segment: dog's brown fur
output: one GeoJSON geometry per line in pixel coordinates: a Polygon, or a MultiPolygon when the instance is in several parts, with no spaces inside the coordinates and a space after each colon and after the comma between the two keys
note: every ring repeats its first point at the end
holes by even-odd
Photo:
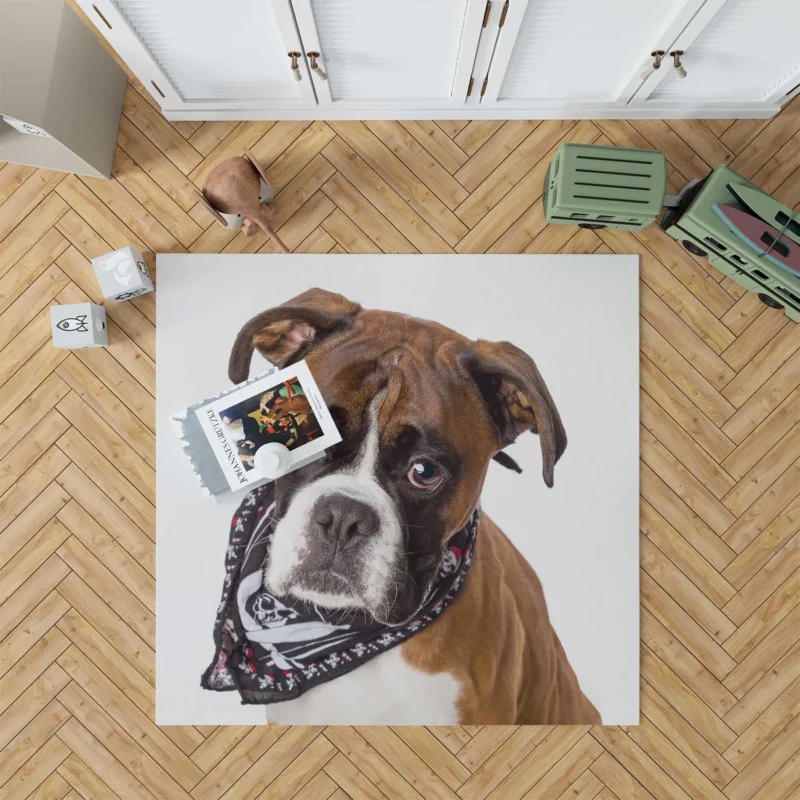
{"type": "MultiPolygon", "coordinates": [[[[532,359],[508,342],[473,341],[441,325],[389,312],[367,310],[339,295],[314,289],[258,316],[244,326],[232,350],[229,372],[235,382],[246,379],[254,346],[271,362],[282,366],[304,357],[329,406],[346,406],[352,419],[365,419],[377,393],[383,393],[378,416],[381,446],[390,446],[404,427],[432,429],[458,453],[465,467],[452,494],[441,508],[437,527],[443,534],[442,544],[464,525],[478,502],[490,460],[526,429],[537,433],[541,439],[544,481],[552,486],[554,465],[566,447],[566,436],[558,411],[532,359]]],[[[540,582],[526,560],[486,515],[482,515],[474,559],[467,580],[445,615],[400,647],[404,658],[415,668],[430,673],[450,672],[462,685],[458,705],[461,724],[588,724],[600,722],[599,714],[583,693],[550,621],[540,582]]]]}
{"type": "Polygon", "coordinates": [[[459,724],[601,724],[600,715],[582,691],[558,637],[550,622],[540,581],[526,560],[488,516],[482,513],[474,558],[468,578],[446,614],[447,624],[435,623],[400,646],[406,661],[415,668],[431,674],[449,672],[462,686],[458,702],[459,724]]]}

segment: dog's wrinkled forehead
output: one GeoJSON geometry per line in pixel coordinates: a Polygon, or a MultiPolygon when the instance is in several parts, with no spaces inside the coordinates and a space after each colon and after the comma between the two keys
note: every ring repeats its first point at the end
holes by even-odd
{"type": "Polygon", "coordinates": [[[391,312],[363,311],[347,331],[321,343],[307,355],[308,364],[329,404],[342,405],[361,416],[365,423],[370,413],[374,414],[379,428],[385,436],[392,437],[400,426],[407,425],[433,430],[457,443],[462,437],[465,421],[475,436],[484,436],[487,449],[495,442],[494,430],[480,394],[472,378],[460,365],[460,358],[470,351],[471,342],[465,337],[441,325],[391,312]]]}

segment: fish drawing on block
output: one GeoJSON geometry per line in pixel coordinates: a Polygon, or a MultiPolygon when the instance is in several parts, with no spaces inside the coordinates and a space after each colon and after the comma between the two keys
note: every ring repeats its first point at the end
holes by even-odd
{"type": "Polygon", "coordinates": [[[780,231],[758,218],[727,204],[714,204],[712,208],[731,230],[757,253],[779,267],[796,275],[800,275],[800,245],[781,235],[780,231]]]}
{"type": "Polygon", "coordinates": [[[86,322],[87,315],[81,315],[70,318],[66,318],[58,322],[56,327],[63,331],[88,332],[88,325],[86,322]]]}

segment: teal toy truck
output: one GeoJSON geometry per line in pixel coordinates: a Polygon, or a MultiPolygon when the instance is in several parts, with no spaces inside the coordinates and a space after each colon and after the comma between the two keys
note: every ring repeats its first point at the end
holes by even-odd
{"type": "Polygon", "coordinates": [[[660,151],[631,149],[566,143],[561,146],[549,166],[545,180],[543,198],[546,219],[549,223],[573,225],[594,229],[609,228],[637,231],[654,222],[667,206],[659,227],[694,255],[708,258],[712,265],[750,291],[756,292],[763,303],[773,308],[782,309],[791,320],[800,323],[800,273],[784,263],[786,251],[800,249],[800,221],[794,211],[778,203],[728,166],[720,166],[702,180],[693,180],[676,196],[666,196],[666,158],[660,151]],[[725,221],[738,211],[747,212],[751,222],[759,221],[767,238],[753,242],[725,221]],[[750,198],[749,207],[744,204],[736,190],[745,186],[742,196],[750,198]],[[770,208],[767,216],[762,208],[770,208]]]}
{"type": "Polygon", "coordinates": [[[730,206],[748,212],[734,192],[737,186],[749,187],[763,194],[760,189],[727,166],[720,166],[681,196],[678,207],[667,210],[661,222],[661,228],[671,237],[681,242],[685,249],[697,256],[707,256],[711,264],[747,289],[757,293],[762,302],[771,307],[785,309],[786,316],[796,322],[800,322],[800,275],[781,268],[759,254],[725,224],[713,206],[730,206]]]}

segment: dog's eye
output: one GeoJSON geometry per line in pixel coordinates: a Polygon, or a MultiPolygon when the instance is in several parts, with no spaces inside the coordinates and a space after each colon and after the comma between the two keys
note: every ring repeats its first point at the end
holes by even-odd
{"type": "Polygon", "coordinates": [[[407,474],[408,479],[415,487],[428,490],[436,488],[441,482],[443,477],[440,468],[430,460],[421,459],[413,463],[407,474]]]}

